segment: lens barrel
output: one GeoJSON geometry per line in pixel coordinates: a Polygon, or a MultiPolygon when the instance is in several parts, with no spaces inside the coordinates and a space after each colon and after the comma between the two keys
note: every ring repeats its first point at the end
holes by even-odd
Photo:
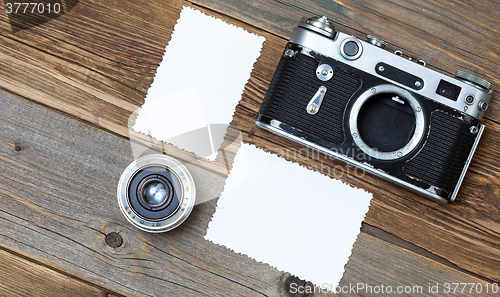
{"type": "Polygon", "coordinates": [[[185,166],[173,158],[163,155],[150,155],[138,159],[130,164],[123,173],[118,184],[117,195],[119,205],[122,212],[128,221],[141,230],[149,232],[165,232],[175,228],[185,221],[191,212],[195,202],[196,192],[193,178],[185,166]]]}

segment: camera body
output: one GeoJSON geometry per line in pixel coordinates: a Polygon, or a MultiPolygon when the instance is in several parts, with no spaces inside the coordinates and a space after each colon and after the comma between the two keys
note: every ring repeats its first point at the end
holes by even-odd
{"type": "Polygon", "coordinates": [[[258,115],[256,124],[265,129],[317,150],[408,188],[436,201],[446,203],[455,199],[484,128],[480,121],[488,106],[491,94],[490,83],[480,78],[458,70],[454,78],[425,67],[425,61],[416,62],[382,49],[387,43],[369,35],[366,42],[335,30],[326,17],[303,18],[295,29],[284,51],[258,115]]]}

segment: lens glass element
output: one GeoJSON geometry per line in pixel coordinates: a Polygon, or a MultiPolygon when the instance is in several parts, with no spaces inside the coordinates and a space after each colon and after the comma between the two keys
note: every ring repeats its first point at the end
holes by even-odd
{"type": "Polygon", "coordinates": [[[444,80],[440,80],[440,82],[436,90],[436,94],[445,97],[454,101],[457,101],[457,99],[461,90],[461,88],[444,80]]]}
{"type": "MultiPolygon", "coordinates": [[[[141,171],[132,179],[130,193],[130,200],[134,210],[136,211],[145,218],[151,219],[154,217],[159,219],[158,214],[153,214],[149,211],[156,212],[161,211],[169,207],[169,205],[173,200],[179,200],[174,197],[175,191],[173,186],[178,180],[173,177],[170,171],[160,167],[152,167],[152,168],[141,171]]],[[[175,206],[170,207],[170,211],[175,211],[175,206]]],[[[169,215],[172,213],[163,213],[163,215],[169,215]]],[[[174,205],[179,203],[174,201],[174,205]]]]}
{"type": "Polygon", "coordinates": [[[161,204],[165,201],[167,197],[168,191],[164,184],[160,182],[156,181],[152,181],[145,185],[143,189],[143,193],[144,201],[152,206],[157,206],[161,204]]]}

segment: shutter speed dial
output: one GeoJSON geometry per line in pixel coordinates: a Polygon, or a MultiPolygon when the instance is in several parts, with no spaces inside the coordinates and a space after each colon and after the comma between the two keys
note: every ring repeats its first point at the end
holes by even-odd
{"type": "Polygon", "coordinates": [[[489,91],[491,84],[491,83],[483,79],[476,76],[460,70],[456,70],[455,76],[465,82],[470,83],[486,91],[489,91]]]}
{"type": "Polygon", "coordinates": [[[323,35],[329,38],[335,38],[336,34],[336,32],[333,25],[330,21],[326,16],[313,16],[315,17],[306,18],[308,17],[303,17],[298,26],[304,28],[314,31],[323,35]]]}

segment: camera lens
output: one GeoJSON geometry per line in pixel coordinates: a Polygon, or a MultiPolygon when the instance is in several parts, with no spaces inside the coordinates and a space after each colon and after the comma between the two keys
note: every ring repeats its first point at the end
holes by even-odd
{"type": "Polygon", "coordinates": [[[161,232],[168,231],[178,226],[187,219],[194,205],[195,199],[195,186],[192,177],[187,169],[178,161],[170,157],[162,155],[151,155],[139,159],[129,165],[122,175],[119,181],[117,195],[120,208],[127,220],[135,226],[142,230],[150,232],[161,232]]]}

